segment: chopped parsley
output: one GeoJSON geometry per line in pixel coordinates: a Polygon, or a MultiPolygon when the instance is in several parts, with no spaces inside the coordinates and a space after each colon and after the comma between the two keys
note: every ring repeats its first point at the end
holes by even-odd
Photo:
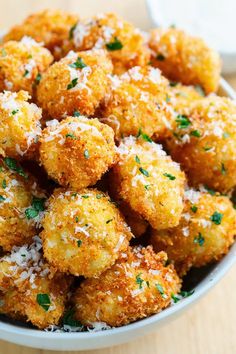
{"type": "Polygon", "coordinates": [[[194,292],[194,290],[189,290],[191,291],[180,291],[180,293],[179,294],[184,298],[191,296],[194,292]]]}
{"type": "Polygon", "coordinates": [[[168,180],[175,180],[176,178],[176,177],[168,173],[164,173],[163,175],[168,178],[170,179],[168,180]]]}
{"type": "Polygon", "coordinates": [[[141,163],[139,158],[136,154],[135,159],[135,160],[139,165],[141,163]]]}
{"type": "Polygon", "coordinates": [[[77,117],[81,116],[80,112],[78,111],[74,111],[73,116],[73,117],[77,117]]]}
{"type": "Polygon", "coordinates": [[[206,151],[208,151],[212,149],[212,147],[205,146],[203,149],[206,151]]]}
{"type": "Polygon", "coordinates": [[[79,194],[75,192],[76,193],[72,193],[72,197],[75,197],[79,194]]]}
{"type": "Polygon", "coordinates": [[[77,215],[75,218],[76,223],[78,223],[79,219],[77,215]]]}
{"type": "Polygon", "coordinates": [[[195,205],[194,204],[191,208],[192,212],[196,213],[198,209],[199,208],[195,205]]]}
{"type": "Polygon", "coordinates": [[[3,179],[2,184],[2,188],[5,189],[7,185],[6,183],[6,179],[3,179]]]}
{"type": "Polygon", "coordinates": [[[144,140],[148,142],[152,142],[152,140],[147,134],[143,133],[141,129],[139,129],[137,136],[137,138],[141,138],[140,137],[144,140]]]}
{"type": "Polygon", "coordinates": [[[67,86],[67,90],[69,90],[73,88],[77,85],[78,79],[79,78],[76,78],[72,80],[67,86]]]}
{"type": "Polygon", "coordinates": [[[38,85],[40,83],[42,76],[40,73],[38,73],[35,79],[35,84],[38,85]]]}
{"type": "Polygon", "coordinates": [[[39,212],[41,212],[45,210],[45,204],[46,198],[38,198],[33,196],[33,198],[32,202],[31,207],[26,209],[25,212],[25,216],[26,214],[27,219],[32,219],[38,216],[39,214],[39,212]]]}
{"type": "Polygon", "coordinates": [[[49,295],[45,293],[46,294],[37,294],[37,302],[45,311],[49,311],[48,310],[51,304],[51,301],[49,295]]]}
{"type": "Polygon", "coordinates": [[[166,293],[165,295],[164,290],[161,284],[156,284],[155,286],[157,290],[158,290],[162,297],[162,298],[166,298],[166,293]]]}
{"type": "Polygon", "coordinates": [[[89,152],[86,148],[84,151],[84,155],[85,159],[89,159],[90,155],[89,156],[89,152]]]}
{"type": "Polygon", "coordinates": [[[78,69],[82,69],[87,66],[84,62],[82,58],[80,57],[78,57],[76,61],[73,63],[68,65],[72,68],[78,69]]]}
{"type": "Polygon", "coordinates": [[[6,198],[1,195],[0,196],[0,202],[4,201],[6,198]]]}
{"type": "Polygon", "coordinates": [[[70,138],[76,140],[77,140],[77,137],[72,133],[68,133],[67,135],[66,133],[66,138],[70,138]]]}
{"type": "Polygon", "coordinates": [[[4,158],[4,161],[8,168],[13,171],[18,173],[21,176],[25,178],[28,178],[27,174],[24,171],[20,165],[18,165],[17,161],[14,159],[9,157],[5,157],[7,158],[4,158]]]}
{"type": "Polygon", "coordinates": [[[106,224],[109,224],[112,220],[113,222],[113,218],[108,220],[107,219],[106,224]]]}
{"type": "Polygon", "coordinates": [[[172,292],[171,297],[174,303],[176,303],[180,301],[181,299],[191,296],[194,292],[194,290],[190,290],[192,291],[182,291],[178,294],[176,295],[175,296],[172,292]]]}
{"type": "Polygon", "coordinates": [[[112,51],[114,51],[119,50],[123,48],[123,45],[120,40],[116,37],[115,37],[113,41],[114,42],[107,43],[106,46],[107,50],[112,51]]]}
{"type": "Polygon", "coordinates": [[[88,199],[89,197],[89,195],[82,195],[81,197],[85,199],[88,199]]]}
{"type": "Polygon", "coordinates": [[[136,277],[136,282],[139,286],[139,289],[143,288],[142,287],[142,283],[143,285],[144,280],[140,277],[142,273],[139,273],[136,277]]]}
{"type": "Polygon", "coordinates": [[[26,69],[23,75],[23,77],[25,77],[29,74],[29,70],[26,69]]]}
{"type": "Polygon", "coordinates": [[[82,327],[82,324],[80,322],[75,319],[74,320],[75,311],[74,309],[71,309],[67,310],[63,317],[62,322],[62,323],[64,326],[77,327],[82,327]]]}
{"type": "Polygon", "coordinates": [[[191,135],[195,137],[201,137],[201,134],[198,130],[194,130],[190,132],[190,136],[191,135]]]}
{"type": "Polygon", "coordinates": [[[19,111],[19,109],[15,109],[17,110],[14,110],[10,113],[13,115],[17,114],[19,111]]]}
{"type": "Polygon", "coordinates": [[[143,187],[147,190],[151,189],[150,188],[150,185],[146,185],[143,187]]]}
{"type": "Polygon", "coordinates": [[[194,87],[197,92],[203,97],[205,96],[205,92],[204,91],[200,85],[195,85],[194,87]]]}
{"type": "Polygon", "coordinates": [[[225,175],[227,171],[224,164],[225,163],[221,163],[221,171],[222,175],[225,175]]]}
{"type": "Polygon", "coordinates": [[[165,56],[162,54],[158,54],[156,57],[157,60],[160,61],[164,61],[165,60],[165,56]]]}
{"type": "Polygon", "coordinates": [[[171,81],[170,80],[169,86],[174,87],[175,87],[179,84],[177,82],[171,81]]]}
{"type": "Polygon", "coordinates": [[[205,241],[205,240],[201,233],[199,232],[197,237],[194,238],[194,243],[200,244],[199,245],[199,246],[203,246],[203,245],[205,241]]]}
{"type": "Polygon", "coordinates": [[[82,240],[78,240],[77,243],[77,244],[79,248],[82,244],[82,240]]]}
{"type": "Polygon", "coordinates": [[[141,173],[147,177],[149,177],[149,172],[141,167],[140,166],[139,170],[141,173]]]}
{"type": "Polygon", "coordinates": [[[223,217],[223,214],[216,211],[215,211],[211,217],[210,218],[211,221],[217,225],[220,225],[223,217]]]}
{"type": "Polygon", "coordinates": [[[104,196],[102,194],[96,194],[96,199],[100,199],[104,196]]]}
{"type": "Polygon", "coordinates": [[[178,128],[181,129],[185,129],[191,125],[191,121],[189,119],[186,115],[181,115],[179,114],[176,119],[176,121],[178,124],[178,128]]]}
{"type": "Polygon", "coordinates": [[[74,30],[76,29],[77,23],[75,24],[70,28],[69,33],[69,39],[71,40],[73,38],[74,30]]]}
{"type": "Polygon", "coordinates": [[[172,299],[174,303],[176,303],[182,299],[178,297],[172,293],[171,296],[172,299]]]}
{"type": "Polygon", "coordinates": [[[215,190],[209,188],[209,187],[205,185],[204,187],[209,194],[213,196],[217,193],[216,192],[215,190]]]}

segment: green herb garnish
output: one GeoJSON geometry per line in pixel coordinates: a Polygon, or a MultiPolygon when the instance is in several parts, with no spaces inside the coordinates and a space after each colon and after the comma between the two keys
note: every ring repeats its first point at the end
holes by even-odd
{"type": "Polygon", "coordinates": [[[164,173],[163,175],[168,178],[170,179],[168,180],[175,180],[176,178],[176,177],[168,173],[164,173]]]}
{"type": "Polygon", "coordinates": [[[77,327],[82,327],[82,326],[81,322],[77,321],[78,320],[74,319],[75,311],[74,309],[70,309],[68,310],[67,310],[63,317],[62,322],[62,323],[64,326],[77,327]]]}
{"type": "Polygon", "coordinates": [[[186,115],[181,115],[179,114],[176,119],[176,121],[178,124],[178,128],[181,129],[185,129],[191,125],[191,121],[189,119],[186,115]]]}
{"type": "Polygon", "coordinates": [[[142,273],[139,273],[136,277],[136,282],[139,286],[139,289],[143,288],[142,287],[142,283],[143,285],[144,280],[140,277],[142,273]]]}
{"type": "Polygon", "coordinates": [[[165,295],[164,290],[161,284],[156,284],[155,286],[157,290],[158,290],[162,297],[162,298],[166,298],[166,293],[165,295]]]}
{"type": "Polygon", "coordinates": [[[72,68],[79,69],[81,69],[87,66],[84,62],[82,58],[80,57],[78,57],[76,61],[73,63],[68,65],[72,68]]]}
{"type": "Polygon", "coordinates": [[[222,175],[225,175],[227,171],[224,164],[225,163],[221,163],[221,171],[222,175]]]}
{"type": "Polygon", "coordinates": [[[35,79],[35,84],[38,85],[40,83],[42,76],[40,73],[38,73],[35,79]]]}
{"type": "Polygon", "coordinates": [[[201,233],[199,232],[197,237],[194,238],[194,243],[198,243],[200,245],[198,246],[203,246],[203,245],[205,241],[205,240],[201,233]]]}
{"type": "Polygon", "coordinates": [[[147,177],[149,177],[149,172],[141,167],[140,166],[139,170],[141,173],[147,177]]]}
{"type": "Polygon", "coordinates": [[[85,159],[89,159],[90,155],[89,156],[89,152],[86,148],[84,151],[84,155],[85,159]]]}
{"type": "Polygon", "coordinates": [[[141,163],[139,158],[136,154],[135,159],[135,160],[139,165],[141,163]]]}
{"type": "Polygon", "coordinates": [[[49,311],[48,310],[51,304],[51,302],[50,298],[48,294],[37,294],[37,302],[45,311],[49,311]]]}
{"type": "Polygon", "coordinates": [[[69,39],[71,40],[73,37],[74,30],[76,29],[77,23],[75,24],[70,28],[69,33],[69,39]]]}
{"type": "Polygon", "coordinates": [[[191,135],[195,137],[201,137],[201,134],[198,130],[194,130],[190,132],[190,136],[191,135]]]}
{"type": "Polygon", "coordinates": [[[211,221],[217,225],[220,225],[223,217],[223,214],[216,211],[215,211],[211,217],[210,218],[211,221]]]}
{"type": "Polygon", "coordinates": [[[77,243],[77,244],[79,248],[82,244],[82,240],[78,240],[77,243]]]}
{"type": "Polygon", "coordinates": [[[4,201],[5,200],[7,199],[1,195],[0,196],[0,202],[4,201]]]}
{"type": "Polygon", "coordinates": [[[152,140],[147,134],[143,133],[141,129],[139,129],[137,136],[137,138],[141,138],[140,137],[144,140],[148,142],[152,142],[152,140]]]}
{"type": "Polygon", "coordinates": [[[68,133],[67,135],[66,133],[66,138],[70,138],[74,140],[77,140],[77,137],[72,133],[68,133]]]}
{"type": "Polygon", "coordinates": [[[194,204],[191,208],[192,212],[196,213],[198,209],[199,208],[195,205],[194,204]]]}
{"type": "Polygon", "coordinates": [[[25,212],[25,216],[26,214],[27,219],[32,219],[38,216],[39,214],[39,212],[41,212],[45,210],[45,206],[46,198],[38,198],[34,196],[33,197],[31,207],[26,209],[25,212]]]}
{"type": "Polygon", "coordinates": [[[76,78],[72,80],[67,86],[67,90],[69,90],[73,88],[77,85],[78,79],[79,78],[76,78]]]}
{"type": "Polygon", "coordinates": [[[106,48],[110,51],[114,51],[119,50],[123,48],[123,45],[117,37],[115,37],[113,41],[114,42],[111,42],[106,44],[106,48]]]}
{"type": "Polygon", "coordinates": [[[9,157],[5,157],[7,158],[4,158],[4,161],[8,168],[13,171],[18,173],[21,176],[25,178],[28,178],[27,174],[24,171],[20,165],[18,165],[17,161],[14,159],[9,157]]]}
{"type": "Polygon", "coordinates": [[[79,111],[74,111],[73,116],[74,117],[80,117],[81,115],[79,111]]]}
{"type": "Polygon", "coordinates": [[[6,183],[6,179],[3,179],[2,184],[2,188],[5,189],[7,185],[6,183]]]}

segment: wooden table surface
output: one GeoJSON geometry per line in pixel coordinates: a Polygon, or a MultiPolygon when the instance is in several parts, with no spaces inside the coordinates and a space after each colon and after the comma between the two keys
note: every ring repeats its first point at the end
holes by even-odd
{"type": "MultiPolygon", "coordinates": [[[[236,264],[220,283],[196,305],[178,318],[155,332],[141,338],[133,342],[112,348],[87,352],[93,354],[186,354],[232,354],[236,353],[236,337],[235,333],[236,325],[236,311],[235,290],[236,264]]],[[[150,24],[144,0],[42,0],[38,1],[28,0],[0,0],[0,28],[7,28],[23,19],[26,15],[35,11],[49,7],[54,8],[59,8],[79,13],[82,16],[87,16],[103,11],[113,11],[131,21],[141,28],[148,29],[150,24]]],[[[0,354],[48,354],[52,352],[17,346],[6,342],[0,341],[0,354]]],[[[236,90],[236,76],[226,78],[236,90]]]]}

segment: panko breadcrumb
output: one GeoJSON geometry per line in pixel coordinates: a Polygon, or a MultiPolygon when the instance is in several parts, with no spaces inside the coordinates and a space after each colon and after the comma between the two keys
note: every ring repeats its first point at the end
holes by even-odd
{"type": "Polygon", "coordinates": [[[148,47],[145,42],[144,35],[131,24],[111,13],[105,13],[83,20],[79,20],[77,24],[71,28],[68,36],[69,38],[68,49],[72,49],[78,51],[88,50],[94,48],[107,50],[114,66],[114,72],[118,74],[125,72],[129,68],[137,65],[144,66],[149,62],[150,54],[148,47]]]}
{"type": "Polygon", "coordinates": [[[69,117],[60,122],[54,120],[47,123],[48,127],[43,130],[42,137],[40,141],[40,160],[47,172],[49,176],[63,186],[69,186],[77,190],[89,186],[94,185],[101,177],[114,163],[116,159],[116,150],[114,140],[114,134],[111,128],[106,125],[101,123],[96,119],[88,119],[84,117],[69,117]]]}
{"type": "Polygon", "coordinates": [[[151,224],[155,229],[162,229],[178,225],[183,207],[183,203],[182,199],[184,191],[185,175],[180,169],[179,165],[173,161],[166,154],[161,145],[156,144],[152,142],[145,141],[146,136],[140,136],[140,138],[130,137],[125,139],[120,145],[118,149],[119,155],[119,161],[113,168],[110,177],[111,190],[117,199],[121,198],[135,211],[151,224]]]}
{"type": "Polygon", "coordinates": [[[115,327],[128,324],[137,320],[159,312],[170,304],[172,296],[180,290],[180,281],[172,265],[166,266],[167,256],[163,251],[157,254],[153,252],[152,247],[149,246],[146,248],[138,246],[133,248],[129,248],[122,256],[113,267],[103,273],[102,277],[98,279],[86,279],[77,290],[73,298],[73,302],[75,306],[75,318],[85,325],[90,326],[99,321],[104,322],[110,326],[115,327]]]}
{"type": "Polygon", "coordinates": [[[48,9],[37,13],[35,13],[29,16],[19,25],[14,26],[3,38],[4,42],[11,40],[19,41],[25,36],[32,37],[36,42],[41,42],[51,51],[55,58],[60,58],[63,54],[62,48],[64,41],[68,39],[68,32],[72,26],[76,24],[78,20],[78,16],[74,14],[69,13],[58,10],[52,10],[48,9]]]}
{"type": "Polygon", "coordinates": [[[164,250],[168,255],[169,259],[174,262],[177,270],[181,276],[185,275],[191,267],[201,267],[211,262],[220,260],[228,251],[234,240],[236,233],[236,212],[231,202],[227,197],[218,195],[213,196],[205,192],[200,192],[190,189],[185,191],[185,204],[179,225],[174,228],[159,231],[153,230],[152,232],[151,243],[156,251],[164,250]]]}
{"type": "Polygon", "coordinates": [[[173,159],[179,162],[188,175],[189,183],[193,186],[197,186],[202,183],[208,187],[224,193],[233,188],[236,184],[236,103],[228,98],[211,95],[210,96],[193,102],[190,107],[188,116],[184,115],[179,115],[176,120],[177,126],[172,136],[167,142],[167,146],[173,159]]]}
{"type": "Polygon", "coordinates": [[[217,91],[219,85],[221,66],[221,62],[218,53],[208,47],[202,39],[188,35],[188,34],[181,30],[173,28],[167,29],[155,29],[151,31],[149,43],[152,52],[151,61],[153,65],[161,69],[164,75],[170,79],[170,80],[179,81],[187,85],[199,85],[208,93],[217,91]]]}
{"type": "Polygon", "coordinates": [[[15,246],[19,246],[30,241],[37,232],[43,214],[46,197],[45,193],[38,186],[34,178],[24,171],[20,165],[12,158],[7,157],[0,160],[0,217],[1,221],[0,226],[0,246],[6,251],[10,251],[15,246]]]}
{"type": "Polygon", "coordinates": [[[44,229],[41,234],[43,241],[44,257],[60,271],[70,273],[77,276],[96,277],[113,265],[122,252],[127,249],[128,243],[132,236],[130,230],[119,211],[109,198],[103,193],[95,189],[86,189],[76,192],[60,189],[54,192],[49,201],[49,207],[42,223],[44,229]]]}
{"type": "Polygon", "coordinates": [[[10,41],[0,46],[0,91],[7,90],[15,92],[22,90],[28,91],[32,95],[41,78],[42,74],[49,66],[53,60],[51,53],[45,48],[31,38],[27,37],[24,37],[20,42],[10,41]]]}
{"type": "Polygon", "coordinates": [[[78,113],[89,116],[93,115],[100,102],[108,92],[109,82],[107,74],[112,73],[112,65],[110,60],[104,50],[94,50],[90,51],[76,53],[72,51],[64,58],[52,65],[43,76],[38,86],[37,95],[38,104],[43,108],[44,113],[54,118],[61,118],[78,113]]]}
{"type": "Polygon", "coordinates": [[[0,259],[0,267],[1,271],[0,282],[0,288],[3,294],[0,306],[0,313],[6,314],[14,318],[23,317],[37,327],[43,329],[53,324],[57,325],[64,312],[66,301],[68,297],[68,293],[71,282],[71,277],[66,277],[52,268],[42,259],[41,248],[42,248],[41,241],[38,237],[34,237],[34,241],[32,244],[14,248],[11,254],[7,255],[0,259]],[[5,290],[6,278],[10,285],[5,290]]]}
{"type": "Polygon", "coordinates": [[[24,157],[36,159],[38,154],[38,140],[41,134],[41,127],[40,120],[42,115],[41,108],[37,107],[34,103],[29,103],[28,101],[31,97],[26,91],[12,92],[6,91],[0,94],[0,153],[1,155],[20,159],[24,157]]]}
{"type": "Polygon", "coordinates": [[[170,134],[175,117],[174,111],[168,103],[167,89],[168,83],[166,79],[161,75],[159,70],[151,67],[146,68],[134,67],[120,77],[116,76],[110,76],[111,84],[111,93],[107,95],[100,108],[101,121],[112,127],[115,133],[116,140],[118,141],[123,137],[132,135],[137,136],[140,129],[151,137],[155,134],[156,137],[163,138],[170,134]]]}

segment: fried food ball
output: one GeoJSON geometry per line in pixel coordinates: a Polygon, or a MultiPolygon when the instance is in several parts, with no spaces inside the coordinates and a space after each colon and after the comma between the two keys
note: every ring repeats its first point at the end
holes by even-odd
{"type": "Polygon", "coordinates": [[[44,192],[38,187],[34,178],[25,172],[19,164],[14,159],[6,157],[6,158],[0,160],[0,221],[0,245],[4,251],[10,251],[13,246],[19,246],[31,240],[33,236],[37,233],[37,229],[40,225],[40,221],[43,213],[46,196],[44,192]]]}
{"type": "Polygon", "coordinates": [[[10,41],[0,46],[0,90],[18,91],[23,90],[28,91],[31,95],[35,92],[35,88],[39,82],[42,74],[49,66],[53,62],[53,57],[49,51],[31,38],[25,36],[20,42],[10,41]]]}
{"type": "Polygon", "coordinates": [[[135,211],[151,224],[153,228],[162,229],[178,225],[183,208],[183,203],[182,199],[184,192],[185,175],[180,169],[178,164],[172,161],[170,157],[166,155],[161,145],[156,144],[152,142],[145,141],[146,136],[138,138],[130,137],[125,139],[119,146],[119,161],[113,168],[110,177],[110,181],[112,193],[118,198],[123,200],[135,211]]]}
{"type": "Polygon", "coordinates": [[[124,325],[159,312],[170,304],[172,294],[178,293],[181,283],[172,265],[165,266],[167,255],[163,252],[156,254],[150,246],[146,248],[139,246],[127,249],[127,254],[123,254],[119,260],[99,278],[88,279],[84,281],[74,294],[73,299],[75,306],[75,318],[85,325],[90,326],[95,322],[104,322],[109,325],[116,327],[124,325]]]}
{"type": "Polygon", "coordinates": [[[21,247],[15,247],[11,254],[7,255],[0,260],[0,267],[1,271],[0,280],[0,287],[4,294],[3,301],[3,306],[0,306],[0,312],[8,315],[14,318],[20,316],[24,317],[34,325],[39,328],[43,329],[49,326],[58,324],[65,308],[65,303],[67,299],[67,295],[71,281],[70,277],[66,278],[63,274],[56,271],[52,268],[43,260],[41,252],[41,241],[38,237],[34,237],[34,242],[30,245],[25,245],[21,247]],[[8,278],[8,288],[6,285],[5,278],[8,278]]]}
{"type": "Polygon", "coordinates": [[[150,56],[150,52],[144,38],[144,35],[136,28],[131,24],[111,13],[103,13],[105,14],[100,14],[88,19],[78,21],[77,25],[72,27],[69,34],[69,39],[68,48],[78,51],[87,50],[94,48],[107,50],[114,66],[114,72],[118,74],[122,73],[131,67],[136,66],[145,66],[149,62],[150,56]]]}
{"type": "Polygon", "coordinates": [[[62,118],[68,115],[72,115],[76,112],[89,116],[93,115],[100,102],[108,91],[108,74],[112,72],[112,64],[105,51],[101,50],[93,50],[84,52],[76,53],[71,51],[66,57],[55,63],[51,66],[43,76],[38,86],[37,95],[38,103],[48,115],[54,118],[62,118]]]}
{"type": "Polygon", "coordinates": [[[223,193],[228,191],[236,185],[236,103],[228,98],[211,95],[211,96],[193,102],[190,108],[189,115],[179,115],[176,120],[177,126],[172,136],[167,142],[168,149],[174,160],[179,162],[188,175],[189,181],[193,187],[203,184],[207,186],[223,193]]]}
{"type": "Polygon", "coordinates": [[[14,26],[3,38],[4,42],[11,40],[21,40],[24,36],[28,36],[33,38],[38,42],[43,42],[46,48],[48,48],[56,58],[61,57],[62,53],[61,48],[64,42],[68,37],[68,32],[72,26],[76,24],[78,20],[78,16],[74,14],[70,14],[59,10],[50,10],[48,9],[41,12],[36,13],[28,16],[22,24],[14,26]]]}
{"type": "Polygon", "coordinates": [[[221,67],[221,62],[218,53],[208,47],[202,39],[191,36],[178,29],[170,28],[168,29],[155,29],[151,31],[149,45],[152,51],[151,61],[153,65],[161,69],[164,75],[170,79],[170,80],[179,81],[187,85],[200,85],[206,93],[215,92],[218,90],[221,67]]]}
{"type": "MultiPolygon", "coordinates": [[[[203,91],[200,86],[188,86],[177,83],[170,82],[169,85],[168,99],[174,110],[180,114],[189,114],[189,109],[192,103],[192,102],[203,98],[205,95],[203,91]]],[[[174,126],[174,124],[172,124],[172,129],[174,126]]]]}
{"type": "Polygon", "coordinates": [[[114,134],[111,128],[104,124],[100,123],[98,119],[88,119],[84,117],[68,117],[59,123],[57,120],[50,121],[48,127],[43,130],[42,137],[40,141],[40,159],[49,176],[56,180],[60,185],[69,186],[75,189],[80,189],[95,184],[101,177],[114,163],[116,159],[116,149],[114,141],[114,134]]]}
{"type": "Polygon", "coordinates": [[[159,137],[164,137],[169,135],[171,131],[172,125],[175,119],[175,115],[172,107],[168,104],[166,99],[167,95],[167,80],[162,77],[158,69],[134,67],[119,78],[116,76],[111,77],[111,92],[105,99],[100,109],[101,121],[112,127],[115,133],[116,140],[118,141],[123,137],[132,135],[137,136],[140,129],[148,135],[152,137],[154,134],[159,137]]]}
{"type": "Polygon", "coordinates": [[[185,192],[185,204],[183,213],[179,225],[173,228],[160,231],[152,230],[151,243],[156,251],[162,250],[167,252],[169,259],[174,262],[176,268],[180,275],[185,275],[192,266],[197,267],[203,266],[211,262],[220,260],[228,251],[234,241],[236,224],[236,212],[231,202],[227,197],[217,195],[213,196],[205,192],[200,192],[190,189],[185,192]]]}
{"type": "Polygon", "coordinates": [[[45,215],[43,222],[43,230],[41,234],[43,242],[44,255],[49,262],[61,271],[70,273],[77,276],[81,275],[87,277],[96,277],[113,265],[122,252],[127,249],[128,243],[132,236],[130,231],[119,211],[107,196],[95,189],[84,189],[78,193],[61,189],[57,189],[49,200],[49,208],[45,215]]]}
{"type": "Polygon", "coordinates": [[[41,126],[40,121],[42,114],[41,109],[34,104],[27,102],[31,97],[29,95],[26,91],[12,92],[6,91],[0,94],[0,155],[16,158],[37,158],[38,148],[38,140],[41,134],[41,126]]]}

